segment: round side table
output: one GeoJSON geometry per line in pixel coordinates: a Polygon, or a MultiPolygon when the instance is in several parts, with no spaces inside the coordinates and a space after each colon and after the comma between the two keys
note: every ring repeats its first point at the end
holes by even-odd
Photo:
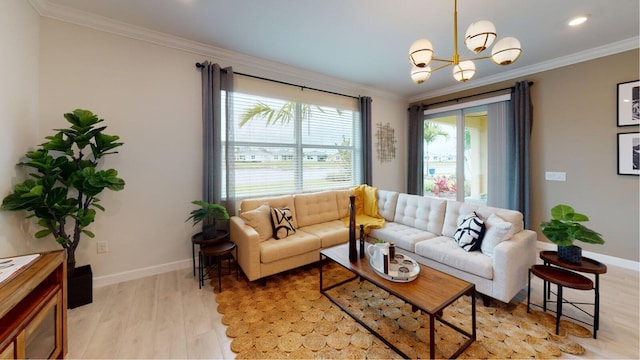
{"type": "Polygon", "coordinates": [[[196,275],[195,252],[195,246],[198,245],[200,250],[207,245],[211,245],[220,242],[224,240],[228,240],[229,236],[229,231],[225,229],[218,229],[216,232],[216,236],[208,239],[204,239],[202,232],[195,234],[191,237],[192,247],[192,256],[193,274],[194,278],[196,275]]]}
{"type": "MultiPolygon", "coordinates": [[[[204,264],[205,259],[209,257],[214,259],[214,265],[217,269],[218,281],[218,291],[221,292],[221,278],[222,274],[221,267],[223,258],[227,257],[229,272],[231,275],[231,264],[232,252],[235,251],[235,257],[237,260],[237,247],[235,243],[229,240],[222,240],[224,241],[217,242],[213,244],[202,247],[199,252],[199,288],[202,288],[205,279],[211,279],[205,276],[208,272],[204,264]]],[[[238,279],[238,267],[236,262],[236,279],[238,279]]]]}
{"type": "MultiPolygon", "coordinates": [[[[593,326],[594,330],[594,338],[597,338],[597,331],[599,328],[599,275],[607,272],[607,266],[599,261],[583,256],[580,263],[572,263],[561,260],[558,256],[557,251],[541,251],[539,255],[545,265],[552,265],[561,268],[587,274],[592,274],[594,277],[594,303],[585,305],[594,305],[594,315],[593,313],[594,322],[593,326]]],[[[547,298],[550,295],[550,282],[545,282],[547,298]]]]}

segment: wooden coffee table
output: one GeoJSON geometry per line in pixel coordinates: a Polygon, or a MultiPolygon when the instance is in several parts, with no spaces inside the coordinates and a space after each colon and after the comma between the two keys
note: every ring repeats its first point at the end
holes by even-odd
{"type": "Polygon", "coordinates": [[[371,268],[366,257],[360,258],[355,262],[350,262],[348,254],[348,244],[344,244],[320,250],[320,292],[373,334],[404,358],[408,358],[404,353],[356,316],[330,295],[327,291],[351,281],[362,278],[381,288],[412,305],[415,310],[419,309],[429,315],[429,323],[430,359],[435,358],[435,319],[468,338],[454,354],[447,357],[456,359],[476,338],[476,320],[475,285],[420,264],[420,272],[416,279],[410,282],[396,282],[384,279],[371,268]],[[465,330],[443,319],[443,310],[463,295],[471,295],[471,330],[465,330]],[[330,259],[355,274],[355,276],[339,283],[324,287],[322,271],[324,259],[330,259]]]}

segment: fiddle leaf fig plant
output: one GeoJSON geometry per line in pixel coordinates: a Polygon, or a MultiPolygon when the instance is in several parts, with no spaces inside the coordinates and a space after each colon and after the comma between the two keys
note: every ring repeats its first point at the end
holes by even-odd
{"type": "Polygon", "coordinates": [[[93,239],[94,234],[86,228],[95,221],[96,209],[104,211],[97,196],[105,189],[116,191],[122,190],[126,184],[115,169],[98,170],[100,160],[107,155],[118,153],[114,149],[123,145],[118,136],[104,134],[105,126],[95,127],[104,120],[88,110],[77,109],[72,112],[64,114],[65,119],[71,124],[70,128],[58,129],[55,135],[45,137],[46,141],[35,150],[26,152],[26,159],[17,164],[32,169],[27,179],[15,186],[13,192],[3,199],[1,209],[12,211],[26,211],[29,217],[36,217],[41,230],[35,233],[35,238],[43,238],[50,235],[66,250],[69,275],[75,267],[75,252],[81,240],[81,233],[93,239]]]}
{"type": "Polygon", "coordinates": [[[575,240],[593,244],[603,244],[605,242],[600,234],[582,225],[581,222],[589,221],[589,216],[576,212],[571,206],[561,204],[554,206],[551,210],[552,219],[541,223],[541,231],[548,239],[559,246],[571,246],[575,240]]]}

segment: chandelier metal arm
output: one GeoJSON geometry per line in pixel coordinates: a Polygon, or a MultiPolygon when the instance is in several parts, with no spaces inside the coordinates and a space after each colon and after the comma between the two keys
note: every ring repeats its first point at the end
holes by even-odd
{"type": "Polygon", "coordinates": [[[496,65],[509,65],[518,59],[522,51],[520,43],[516,38],[508,37],[502,39],[495,43],[490,55],[473,57],[466,60],[465,56],[478,54],[492,45],[497,36],[495,26],[490,21],[484,20],[473,23],[469,26],[464,38],[464,42],[468,50],[461,56],[458,46],[458,21],[457,0],[454,0],[453,25],[453,54],[450,59],[436,58],[434,52],[432,43],[426,39],[418,39],[411,46],[409,50],[409,58],[413,66],[411,77],[414,82],[420,84],[427,80],[433,72],[449,66],[453,66],[453,76],[456,80],[464,82],[474,76],[476,67],[473,60],[491,59],[496,65]],[[432,70],[429,64],[433,61],[443,63],[432,70]]]}

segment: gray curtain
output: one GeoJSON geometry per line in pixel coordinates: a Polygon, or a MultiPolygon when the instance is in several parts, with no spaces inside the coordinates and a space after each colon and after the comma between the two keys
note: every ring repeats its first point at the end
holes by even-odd
{"type": "Polygon", "coordinates": [[[419,195],[423,195],[424,190],[423,157],[424,111],[421,106],[413,106],[409,108],[409,115],[408,152],[408,156],[407,193],[419,195]]]}
{"type": "Polygon", "coordinates": [[[529,85],[527,81],[522,81],[516,83],[511,93],[511,111],[512,121],[507,122],[509,126],[507,130],[508,144],[508,176],[507,189],[508,187],[507,199],[508,207],[523,213],[525,227],[531,226],[530,219],[531,200],[530,191],[530,164],[531,160],[530,147],[530,141],[533,122],[533,109],[530,96],[529,85]]]}
{"type": "MultiPolygon", "coordinates": [[[[203,200],[212,203],[222,203],[231,214],[235,214],[235,201],[226,194],[222,194],[223,169],[222,164],[227,162],[225,154],[229,154],[222,146],[222,142],[227,135],[222,133],[223,123],[231,123],[230,111],[226,111],[223,115],[223,108],[229,110],[232,106],[223,106],[223,101],[228,105],[230,96],[225,96],[233,90],[233,73],[231,68],[222,69],[219,65],[205,61],[200,68],[201,72],[202,88],[203,160],[203,200]]],[[[228,171],[227,170],[226,187],[229,191],[228,171]]]]}
{"type": "Polygon", "coordinates": [[[362,128],[362,163],[363,169],[362,173],[363,177],[363,183],[372,186],[372,135],[371,112],[371,107],[372,101],[371,97],[359,97],[362,128]]]}

